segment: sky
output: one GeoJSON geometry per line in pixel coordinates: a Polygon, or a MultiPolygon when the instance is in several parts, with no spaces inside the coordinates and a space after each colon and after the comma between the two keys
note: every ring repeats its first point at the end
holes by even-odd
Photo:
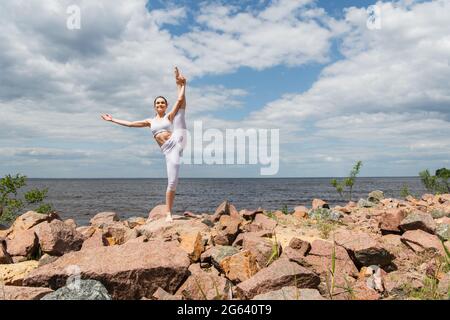
{"type": "Polygon", "coordinates": [[[188,80],[186,118],[188,129],[192,131],[195,121],[201,122],[204,129],[279,129],[279,169],[274,176],[261,176],[261,164],[182,164],[180,177],[321,177],[346,176],[356,161],[362,160],[361,176],[416,176],[420,170],[449,167],[450,151],[450,0],[425,1],[403,0],[398,1],[250,0],[242,1],[140,0],[113,2],[105,0],[4,0],[0,17],[0,175],[20,173],[32,178],[136,178],[167,177],[164,157],[148,128],[127,128],[100,120],[100,113],[110,113],[117,119],[138,120],[154,117],[153,100],[158,95],[167,96],[171,108],[177,94],[172,68],[177,65],[188,80]],[[80,9],[80,29],[67,29],[67,8],[75,3],[80,9]],[[370,5],[377,5],[379,26],[374,29],[368,23],[370,5]]]}

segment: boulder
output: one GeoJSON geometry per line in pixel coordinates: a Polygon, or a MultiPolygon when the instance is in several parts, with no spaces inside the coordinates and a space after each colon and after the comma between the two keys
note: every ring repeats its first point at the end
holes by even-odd
{"type": "Polygon", "coordinates": [[[30,273],[30,272],[38,267],[38,261],[31,260],[23,262],[11,264],[6,264],[0,265],[0,279],[2,279],[4,284],[7,285],[21,286],[26,275],[30,273]]]}
{"type": "Polygon", "coordinates": [[[114,222],[103,226],[102,231],[103,231],[103,235],[106,239],[110,245],[120,245],[130,240],[138,237],[138,230],[129,228],[122,222],[114,222]]]}
{"type": "Polygon", "coordinates": [[[425,250],[433,250],[442,254],[444,254],[444,249],[442,244],[438,237],[429,233],[419,229],[420,230],[411,230],[406,232],[402,235],[401,240],[404,243],[414,251],[417,252],[421,252],[425,250]]]}
{"type": "Polygon", "coordinates": [[[387,209],[381,216],[380,222],[379,223],[379,227],[382,232],[383,233],[387,233],[392,232],[399,233],[401,232],[400,227],[401,222],[405,218],[407,214],[406,210],[402,209],[387,209]]]}
{"type": "Polygon", "coordinates": [[[27,286],[45,286],[57,289],[65,285],[68,277],[68,268],[73,265],[77,266],[81,278],[87,278],[100,281],[106,288],[113,299],[139,299],[143,297],[150,297],[159,286],[172,294],[188,274],[188,268],[190,263],[187,253],[172,242],[165,242],[156,240],[143,243],[127,243],[123,245],[93,248],[66,254],[52,263],[40,267],[29,274],[24,281],[27,286]]]}
{"type": "Polygon", "coordinates": [[[376,190],[369,193],[368,198],[367,200],[371,202],[376,204],[380,203],[380,201],[384,199],[384,195],[383,191],[379,190],[376,190]]]}
{"type": "Polygon", "coordinates": [[[223,271],[228,279],[234,283],[242,282],[250,278],[259,271],[259,268],[256,259],[250,251],[246,250],[238,253],[231,256],[225,258],[220,262],[220,266],[223,271]]]}
{"type": "Polygon", "coordinates": [[[436,228],[436,224],[431,215],[427,213],[425,213],[418,211],[416,211],[409,214],[406,218],[401,221],[400,227],[403,231],[414,230],[419,229],[433,234],[436,228]]]}
{"type": "Polygon", "coordinates": [[[376,265],[385,266],[389,265],[394,258],[388,251],[373,238],[369,235],[365,233],[342,230],[336,233],[335,234],[335,240],[337,244],[345,248],[357,266],[365,266],[376,265]]]}
{"type": "Polygon", "coordinates": [[[24,214],[16,218],[11,228],[12,232],[16,232],[22,230],[28,230],[37,225],[43,222],[49,222],[55,219],[59,219],[59,217],[55,214],[43,214],[32,211],[29,211],[24,214]]]}
{"type": "Polygon", "coordinates": [[[241,299],[251,299],[257,295],[280,289],[286,286],[295,286],[299,288],[317,288],[320,282],[320,278],[313,272],[287,259],[278,259],[268,267],[261,270],[249,279],[238,284],[236,288],[236,292],[241,299]]]}
{"type": "Polygon", "coordinates": [[[59,258],[58,256],[51,256],[47,254],[43,254],[39,260],[39,264],[38,265],[39,267],[53,262],[59,258]]]}
{"type": "Polygon", "coordinates": [[[114,223],[112,222],[119,221],[119,216],[114,212],[99,212],[101,213],[97,213],[90,221],[90,224],[95,227],[99,227],[105,224],[114,223]]]}
{"type": "Polygon", "coordinates": [[[315,209],[311,209],[308,213],[308,215],[310,219],[321,220],[328,220],[337,221],[341,218],[341,214],[339,211],[335,211],[325,208],[317,208],[315,209]]]}
{"type": "Polygon", "coordinates": [[[360,199],[357,204],[358,207],[361,208],[370,208],[376,206],[377,204],[373,202],[369,201],[365,199],[360,199]]]}
{"type": "Polygon", "coordinates": [[[54,291],[48,288],[34,287],[12,286],[3,286],[3,293],[0,294],[0,299],[9,300],[39,300],[47,294],[54,291]]]}
{"type": "Polygon", "coordinates": [[[169,293],[163,289],[159,287],[154,293],[152,296],[152,299],[155,300],[182,300],[182,296],[173,295],[169,293]]]}
{"type": "MultiPolygon", "coordinates": [[[[255,258],[260,268],[265,268],[269,262],[270,259],[273,253],[274,247],[273,241],[266,238],[260,237],[252,233],[245,233],[243,239],[243,243],[242,248],[251,252],[255,258]]],[[[278,251],[281,255],[281,249],[278,245],[278,251]]]]}
{"type": "Polygon", "coordinates": [[[98,228],[90,226],[84,226],[76,228],[76,231],[80,233],[83,237],[85,239],[87,239],[91,237],[98,228]]]}
{"type": "Polygon", "coordinates": [[[241,214],[244,219],[252,221],[256,215],[256,214],[260,213],[264,213],[263,212],[262,210],[249,210],[243,209],[245,210],[241,210],[241,214]]]}
{"type": "Polygon", "coordinates": [[[215,211],[215,213],[210,217],[210,221],[215,222],[219,221],[220,217],[223,215],[230,215],[230,205],[229,201],[225,200],[219,205],[215,211]]]}
{"type": "Polygon", "coordinates": [[[441,223],[443,224],[438,224],[436,228],[435,233],[441,240],[445,241],[450,240],[450,224],[446,223],[441,223]]]}
{"type": "Polygon", "coordinates": [[[302,240],[298,238],[292,238],[289,244],[289,247],[296,250],[300,255],[305,256],[308,254],[311,249],[311,245],[309,242],[302,240]]]}
{"type": "Polygon", "coordinates": [[[146,219],[142,217],[131,217],[124,221],[124,223],[128,228],[132,229],[138,226],[143,225],[146,223],[146,219]]]}
{"type": "Polygon", "coordinates": [[[0,241],[0,265],[3,264],[8,264],[12,263],[12,259],[10,255],[8,253],[3,242],[4,241],[0,241]]]}
{"type": "Polygon", "coordinates": [[[239,252],[240,251],[236,248],[231,246],[214,246],[204,252],[201,256],[201,262],[209,262],[213,264],[216,268],[220,269],[220,264],[223,259],[229,256],[231,256],[239,252]]]}
{"type": "Polygon", "coordinates": [[[14,233],[10,236],[11,238],[6,239],[6,245],[9,255],[14,256],[22,256],[30,258],[35,254],[38,248],[39,242],[34,230],[30,229],[28,230],[21,230],[14,233]]]}
{"type": "Polygon", "coordinates": [[[38,237],[42,252],[59,256],[71,251],[76,251],[80,249],[84,240],[83,236],[72,227],[59,220],[52,220],[54,221],[41,223],[33,228],[34,231],[38,237]]]}
{"type": "Polygon", "coordinates": [[[213,238],[213,242],[220,245],[231,245],[234,241],[238,233],[240,232],[239,227],[241,222],[240,218],[233,217],[226,215],[222,215],[219,220],[219,222],[216,228],[216,232],[212,233],[213,238]]]}
{"type": "Polygon", "coordinates": [[[277,222],[274,220],[261,213],[257,213],[259,214],[256,214],[255,218],[251,225],[255,226],[256,228],[257,229],[253,231],[272,230],[277,226],[277,222]]]}
{"type": "Polygon", "coordinates": [[[68,219],[64,220],[64,223],[70,226],[75,229],[77,228],[77,225],[74,219],[68,219]]]}
{"type": "Polygon", "coordinates": [[[320,199],[313,199],[312,202],[312,210],[314,210],[320,208],[325,208],[329,209],[330,208],[327,202],[324,201],[320,199]]]}
{"type": "Polygon", "coordinates": [[[148,222],[154,221],[156,220],[165,219],[167,215],[167,207],[165,204],[162,204],[155,206],[149,213],[147,221],[148,222]]]}
{"type": "Polygon", "coordinates": [[[44,296],[41,300],[111,300],[111,297],[108,293],[106,289],[101,282],[94,280],[85,280],[77,279],[65,286],[60,288],[55,291],[48,294],[44,296]]]}
{"type": "Polygon", "coordinates": [[[300,289],[294,286],[288,286],[282,288],[278,290],[272,291],[262,294],[257,295],[251,300],[327,300],[321,296],[320,292],[316,289],[300,289]]]}
{"type": "Polygon", "coordinates": [[[89,248],[107,246],[108,242],[106,238],[100,230],[96,230],[93,235],[84,241],[82,245],[81,250],[84,250],[89,248]]]}
{"type": "Polygon", "coordinates": [[[181,234],[179,239],[180,243],[180,247],[187,253],[191,261],[192,262],[196,262],[200,259],[201,255],[205,249],[202,238],[201,233],[197,231],[198,232],[188,232],[181,234]]]}
{"type": "Polygon", "coordinates": [[[188,269],[191,271],[191,275],[187,279],[176,292],[176,295],[181,296],[185,299],[190,300],[223,300],[229,297],[231,287],[231,283],[225,278],[220,276],[218,272],[213,268],[207,271],[201,270],[198,265],[193,265],[188,269]]]}

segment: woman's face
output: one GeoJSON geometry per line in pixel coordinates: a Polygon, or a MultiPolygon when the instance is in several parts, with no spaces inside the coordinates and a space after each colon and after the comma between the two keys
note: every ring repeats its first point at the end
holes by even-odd
{"type": "Polygon", "coordinates": [[[166,111],[167,107],[167,105],[164,99],[162,98],[158,98],[155,103],[155,111],[159,114],[164,113],[166,111]]]}

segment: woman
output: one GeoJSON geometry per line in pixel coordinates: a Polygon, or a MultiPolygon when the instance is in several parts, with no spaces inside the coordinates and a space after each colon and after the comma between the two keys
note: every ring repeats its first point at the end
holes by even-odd
{"type": "Polygon", "coordinates": [[[186,142],[186,129],[185,116],[186,100],[185,95],[186,79],[179,71],[175,66],[175,77],[178,90],[178,99],[170,112],[166,113],[168,106],[167,100],[163,96],[158,96],[154,101],[154,108],[157,115],[153,118],[132,122],[113,118],[110,114],[101,115],[103,119],[121,125],[129,127],[150,127],[155,139],[165,156],[167,169],[168,183],[166,194],[166,204],[167,208],[166,221],[171,222],[172,220],[171,211],[173,206],[178,179],[180,162],[186,142]]]}

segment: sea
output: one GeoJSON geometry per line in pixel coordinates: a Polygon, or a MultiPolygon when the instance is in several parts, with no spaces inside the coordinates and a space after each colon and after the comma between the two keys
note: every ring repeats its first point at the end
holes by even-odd
{"type": "MultiPolygon", "coordinates": [[[[199,214],[205,213],[212,214],[219,205],[225,200],[230,201],[238,210],[245,209],[252,210],[260,207],[269,210],[286,209],[291,210],[300,205],[311,206],[311,201],[315,198],[323,199],[331,205],[345,204],[348,200],[348,194],[343,199],[330,184],[331,178],[180,178],[172,213],[182,215],[186,210],[199,214]]],[[[116,212],[120,218],[124,219],[135,216],[147,217],[150,210],[157,205],[165,203],[165,193],[167,185],[167,178],[150,178],[146,179],[28,179],[26,187],[22,188],[21,193],[36,188],[48,188],[48,195],[46,202],[51,203],[62,219],[74,219],[78,225],[87,225],[92,217],[99,212],[110,211],[116,212]]],[[[386,197],[400,198],[402,188],[407,186],[411,194],[419,196],[427,192],[418,177],[358,177],[355,182],[353,189],[352,200],[357,201],[361,198],[367,198],[368,193],[374,190],[382,190],[386,197]]]]}

